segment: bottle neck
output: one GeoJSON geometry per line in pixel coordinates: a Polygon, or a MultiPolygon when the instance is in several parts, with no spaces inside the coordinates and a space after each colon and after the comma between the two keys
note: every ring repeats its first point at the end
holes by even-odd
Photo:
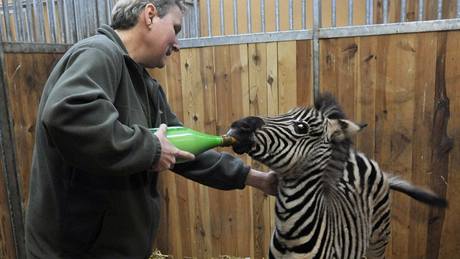
{"type": "Polygon", "coordinates": [[[220,146],[226,147],[227,146],[231,146],[236,143],[236,139],[234,137],[226,135],[222,135],[222,144],[220,146]]]}

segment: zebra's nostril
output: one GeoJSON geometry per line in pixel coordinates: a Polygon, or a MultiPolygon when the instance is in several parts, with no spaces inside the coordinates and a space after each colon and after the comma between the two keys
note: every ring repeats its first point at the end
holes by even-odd
{"type": "Polygon", "coordinates": [[[249,125],[244,125],[240,127],[240,130],[246,132],[251,132],[252,130],[249,125]]]}

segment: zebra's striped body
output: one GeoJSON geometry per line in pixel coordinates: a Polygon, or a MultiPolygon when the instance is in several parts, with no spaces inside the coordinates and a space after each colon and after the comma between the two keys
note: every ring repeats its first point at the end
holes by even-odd
{"type": "Polygon", "coordinates": [[[326,190],[322,185],[322,170],[314,170],[305,177],[301,177],[290,179],[281,179],[276,204],[276,229],[272,238],[270,250],[271,257],[276,258],[361,258],[365,255],[369,258],[383,258],[384,250],[390,234],[389,218],[390,207],[388,178],[378,168],[375,162],[366,158],[363,154],[351,151],[344,171],[335,188],[326,190]]]}
{"type": "Polygon", "coordinates": [[[315,107],[294,109],[286,114],[274,117],[248,117],[233,123],[229,133],[239,140],[233,148],[236,153],[247,153],[253,158],[265,164],[280,175],[276,205],[276,227],[272,237],[270,248],[270,258],[383,258],[390,233],[390,188],[403,192],[423,202],[442,207],[446,205],[446,201],[431,193],[416,187],[407,182],[386,174],[381,170],[375,161],[369,159],[363,154],[353,150],[350,137],[363,128],[347,119],[331,95],[322,95],[315,103],[315,107]]]}

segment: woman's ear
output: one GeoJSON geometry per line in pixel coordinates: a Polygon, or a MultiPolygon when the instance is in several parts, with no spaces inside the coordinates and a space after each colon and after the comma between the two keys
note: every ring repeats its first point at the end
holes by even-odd
{"type": "Polygon", "coordinates": [[[327,127],[327,131],[326,133],[329,140],[337,141],[338,142],[342,141],[347,138],[349,138],[355,135],[362,129],[368,125],[366,124],[358,125],[352,121],[344,119],[328,119],[327,127]]]}

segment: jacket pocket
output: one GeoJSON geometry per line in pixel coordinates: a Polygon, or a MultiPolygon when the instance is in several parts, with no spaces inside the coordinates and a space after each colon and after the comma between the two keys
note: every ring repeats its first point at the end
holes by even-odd
{"type": "Polygon", "coordinates": [[[66,254],[76,255],[83,254],[90,250],[96,241],[101,232],[108,205],[106,191],[86,188],[82,188],[79,186],[75,186],[69,190],[63,212],[60,229],[62,250],[66,254]]]}

